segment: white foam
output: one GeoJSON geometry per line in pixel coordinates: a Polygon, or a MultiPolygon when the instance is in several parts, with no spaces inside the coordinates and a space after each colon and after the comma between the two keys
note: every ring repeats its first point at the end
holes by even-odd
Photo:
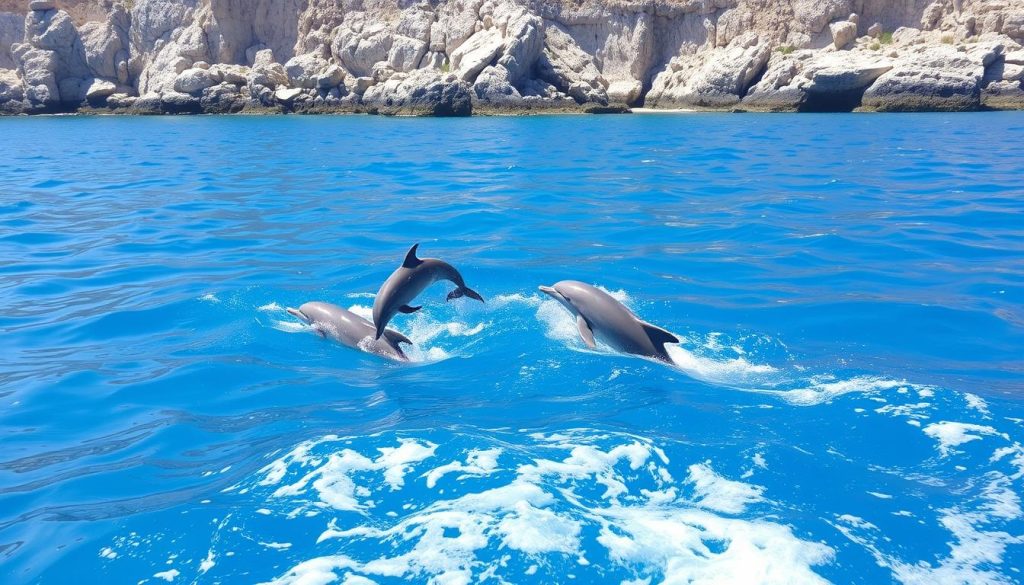
{"type": "Polygon", "coordinates": [[[484,450],[474,449],[467,454],[466,463],[455,461],[438,467],[425,474],[427,487],[433,489],[440,478],[449,473],[458,472],[465,476],[479,476],[491,474],[497,467],[497,457],[501,454],[502,450],[498,448],[484,450]]]}
{"type": "Polygon", "coordinates": [[[116,558],[119,554],[109,547],[104,547],[99,551],[99,555],[101,558],[112,559],[116,558]]]}
{"type": "Polygon", "coordinates": [[[497,295],[489,301],[489,305],[493,308],[502,308],[511,305],[524,305],[530,307],[537,307],[548,297],[537,294],[527,295],[520,293],[497,295]]]}
{"type": "Polygon", "coordinates": [[[265,304],[258,307],[257,310],[261,312],[279,312],[284,311],[284,308],[276,302],[271,302],[266,304],[265,304]]]}
{"type": "Polygon", "coordinates": [[[828,402],[840,396],[852,393],[876,393],[907,386],[905,381],[888,379],[870,376],[860,376],[843,380],[832,380],[816,378],[812,378],[809,385],[803,388],[775,392],[770,390],[769,393],[776,393],[791,404],[802,406],[811,406],[828,402]]]}
{"type": "MultiPolygon", "coordinates": [[[[360,511],[371,505],[365,498],[370,494],[358,490],[351,476],[354,472],[369,471],[381,472],[384,480],[393,491],[401,488],[404,483],[404,477],[410,470],[412,464],[433,456],[436,444],[424,443],[409,439],[400,439],[398,447],[384,447],[379,449],[380,455],[373,460],[350,449],[345,449],[338,453],[332,453],[323,465],[319,465],[319,460],[310,460],[307,456],[311,444],[303,444],[284,459],[275,462],[264,468],[266,474],[260,483],[264,485],[278,484],[283,478],[281,468],[293,462],[305,466],[311,463],[319,466],[294,483],[276,488],[273,496],[277,498],[302,494],[311,486],[317,493],[320,501],[337,510],[360,511]]],[[[327,439],[323,442],[331,442],[335,439],[327,439]]]]}
{"type": "Polygon", "coordinates": [[[965,393],[964,397],[968,407],[977,411],[986,416],[990,414],[987,402],[979,396],[971,393],[965,393]]]}
{"type": "Polygon", "coordinates": [[[764,501],[763,494],[764,488],[760,486],[729,480],[715,473],[708,462],[700,464],[694,464],[689,467],[689,475],[685,481],[693,486],[694,502],[701,507],[730,514],[740,514],[751,504],[764,501]]]}
{"type": "MultiPolygon", "coordinates": [[[[403,322],[401,329],[413,343],[412,347],[406,346],[403,350],[411,362],[422,363],[433,363],[451,358],[453,355],[452,348],[447,348],[432,344],[436,342],[449,343],[455,338],[472,338],[487,329],[489,323],[481,322],[470,324],[457,320],[447,321],[438,320],[422,309],[413,315],[412,318],[403,322]]],[[[352,305],[348,310],[368,320],[372,320],[372,306],[360,305],[352,305]]]]}
{"type": "MultiPolygon", "coordinates": [[[[824,583],[811,567],[828,562],[834,553],[827,545],[798,539],[789,527],[766,520],[721,517],[715,513],[745,514],[752,504],[765,501],[763,488],[722,477],[706,462],[689,466],[686,484],[691,488],[692,498],[680,496],[667,469],[668,457],[647,439],[589,433],[585,441],[580,431],[530,436],[549,457],[536,457],[500,474],[496,467],[497,456],[511,456],[496,449],[473,448],[463,457],[416,476],[432,486],[448,472],[486,472],[489,484],[499,480],[499,486],[434,501],[424,507],[401,503],[403,482],[392,481],[389,508],[405,510],[406,517],[384,514],[344,529],[332,520],[316,542],[334,540],[358,542],[381,542],[380,556],[363,560],[338,554],[300,562],[272,582],[276,585],[334,582],[344,578],[383,578],[440,583],[518,580],[498,574],[510,559],[479,558],[477,552],[502,550],[524,555],[525,574],[533,575],[549,562],[529,562],[543,555],[560,556],[582,567],[599,566],[603,572],[616,567],[637,574],[637,583],[650,582],[646,575],[662,574],[666,583],[824,583]],[[597,532],[597,547],[581,551],[585,526],[597,532]],[[601,559],[602,545],[608,561],[601,559]],[[612,443],[603,447],[591,442],[612,443]]],[[[279,481],[298,472],[304,476],[285,493],[279,488],[274,496],[302,499],[307,486],[322,478],[339,476],[339,460],[349,461],[349,469],[386,465],[348,448],[318,458],[303,444],[279,460],[288,470],[279,481]]],[[[390,450],[395,461],[426,461],[410,452],[434,451],[427,441],[414,441],[420,447],[400,456],[403,444],[390,450]]],[[[335,437],[314,443],[316,453],[344,441],[335,437]]],[[[276,474],[280,465],[267,465],[265,475],[276,474]]],[[[351,486],[352,494],[375,484],[351,486]]]]}
{"type": "Polygon", "coordinates": [[[210,569],[216,565],[214,552],[211,548],[207,554],[207,556],[200,564],[199,570],[201,575],[207,573],[210,569]]]}
{"type": "Polygon", "coordinates": [[[200,300],[205,302],[216,303],[221,303],[221,299],[217,298],[215,294],[211,293],[207,293],[198,298],[200,300]]]}
{"type": "Polygon", "coordinates": [[[946,457],[955,452],[953,448],[968,442],[982,439],[982,435],[997,435],[999,434],[993,427],[968,423],[944,421],[927,425],[923,430],[926,435],[939,441],[938,448],[942,457],[946,457]]]}
{"type": "Polygon", "coordinates": [[[181,572],[176,569],[171,569],[166,571],[155,573],[152,577],[164,580],[168,582],[173,582],[175,578],[179,576],[181,572]]]}
{"type": "Polygon", "coordinates": [[[770,365],[753,363],[742,357],[716,359],[699,355],[676,344],[667,344],[665,347],[668,354],[678,369],[696,379],[713,383],[731,385],[740,385],[754,383],[762,383],[771,379],[779,373],[778,369],[770,365]]]}

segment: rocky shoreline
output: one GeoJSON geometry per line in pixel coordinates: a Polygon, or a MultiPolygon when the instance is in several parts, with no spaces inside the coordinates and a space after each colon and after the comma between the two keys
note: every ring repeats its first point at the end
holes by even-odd
{"type": "Polygon", "coordinates": [[[445,116],[574,112],[611,113],[631,108],[785,112],[830,111],[966,111],[1024,108],[1024,0],[699,0],[597,1],[439,0],[415,3],[406,0],[175,0],[0,0],[0,114],[356,113],[445,116]]]}

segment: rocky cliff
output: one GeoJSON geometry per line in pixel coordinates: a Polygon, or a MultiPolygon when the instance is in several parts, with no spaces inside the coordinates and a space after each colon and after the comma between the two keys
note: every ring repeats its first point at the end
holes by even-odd
{"type": "Polygon", "coordinates": [[[0,113],[36,113],[79,110],[151,113],[270,111],[360,111],[464,116],[472,111],[597,110],[626,106],[767,111],[958,110],[1024,107],[1024,0],[554,0],[45,0],[0,0],[0,113]]]}

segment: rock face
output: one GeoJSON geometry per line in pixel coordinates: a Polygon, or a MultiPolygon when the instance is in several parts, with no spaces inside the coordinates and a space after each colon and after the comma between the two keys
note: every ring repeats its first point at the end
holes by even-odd
{"type": "Polygon", "coordinates": [[[610,106],[780,111],[915,110],[963,110],[1024,107],[1024,0],[654,0],[642,3],[607,0],[440,0],[417,3],[395,0],[132,0],[25,0],[16,11],[14,0],[0,4],[0,113],[25,113],[100,108],[146,113],[270,111],[366,111],[386,114],[466,115],[473,111],[585,110],[610,106]]]}

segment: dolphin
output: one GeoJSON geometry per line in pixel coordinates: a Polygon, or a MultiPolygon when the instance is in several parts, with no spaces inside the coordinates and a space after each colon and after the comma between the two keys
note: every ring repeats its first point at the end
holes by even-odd
{"type": "Polygon", "coordinates": [[[581,337],[589,348],[596,348],[595,337],[621,352],[654,358],[673,364],[664,347],[664,343],[679,343],[679,339],[670,332],[639,319],[627,308],[604,291],[583,282],[563,280],[550,287],[540,285],[539,290],[549,295],[560,303],[575,316],[581,337]]]}
{"type": "Polygon", "coordinates": [[[412,306],[408,304],[430,285],[439,280],[447,280],[453,282],[458,287],[447,295],[447,301],[465,296],[484,302],[483,298],[478,293],[467,287],[460,273],[451,265],[441,260],[430,258],[423,259],[417,258],[416,253],[419,244],[415,244],[409,250],[402,265],[391,274],[381,287],[375,298],[372,315],[376,330],[376,339],[380,338],[391,318],[398,312],[408,314],[420,310],[422,306],[412,306]]]}
{"type": "Polygon", "coordinates": [[[384,331],[383,339],[375,338],[375,328],[369,321],[339,306],[322,302],[306,302],[299,309],[287,308],[287,312],[309,325],[322,337],[329,337],[347,346],[378,355],[398,361],[409,361],[399,344],[404,343],[412,345],[412,341],[399,332],[389,329],[384,331]]]}

